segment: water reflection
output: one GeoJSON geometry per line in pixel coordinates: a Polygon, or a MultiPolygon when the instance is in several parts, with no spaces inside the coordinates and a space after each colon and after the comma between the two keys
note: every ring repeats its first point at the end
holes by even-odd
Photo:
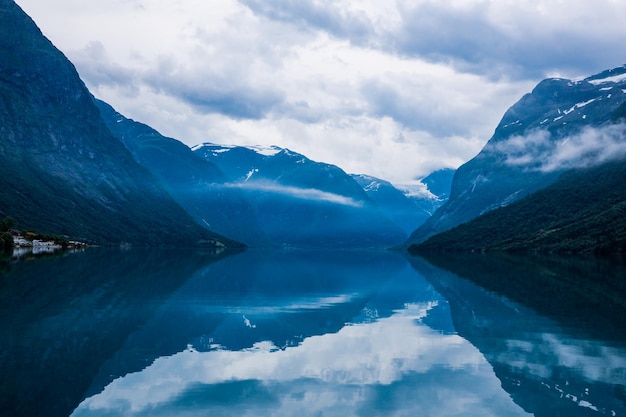
{"type": "Polygon", "coordinates": [[[622,261],[593,258],[547,257],[538,256],[526,257],[508,255],[492,256],[466,254],[452,257],[432,257],[429,261],[446,267],[441,270],[418,260],[413,260],[414,266],[449,300],[455,327],[459,334],[475,345],[492,365],[503,386],[523,408],[537,416],[625,415],[626,409],[626,333],[623,325],[624,317],[626,271],[622,261]]]}
{"type": "Polygon", "coordinates": [[[106,385],[97,383],[92,395],[75,410],[74,415],[296,415],[452,415],[511,416],[524,414],[503,391],[489,364],[472,345],[454,333],[446,301],[398,255],[378,252],[258,252],[250,251],[209,266],[195,275],[168,300],[145,326],[130,337],[115,358],[104,365],[97,380],[105,381],[108,374],[122,375],[106,385]],[[161,357],[140,371],[123,374],[117,367],[155,343],[160,331],[180,343],[178,352],[161,357]]]}
{"type": "Polygon", "coordinates": [[[404,415],[409,412],[448,415],[453,415],[462,410],[477,415],[522,415],[521,411],[511,414],[512,402],[499,388],[499,383],[488,364],[474,347],[458,336],[441,334],[425,326],[416,326],[416,322],[426,316],[431,304],[406,306],[389,317],[365,324],[346,326],[337,332],[306,338],[300,345],[281,349],[269,342],[259,342],[250,348],[237,351],[224,350],[217,347],[215,351],[199,352],[192,348],[166,358],[160,358],[144,370],[116,380],[101,393],[84,401],[74,415],[107,415],[113,412],[118,415],[251,415],[268,414],[281,416],[306,415],[404,415]],[[431,401],[436,397],[450,399],[446,401],[431,401]]]}
{"type": "Polygon", "coordinates": [[[121,375],[105,386],[97,382],[92,395],[80,404],[73,415],[239,415],[403,415],[407,414],[504,416],[525,414],[502,389],[490,365],[472,345],[454,333],[446,301],[401,256],[383,252],[249,252],[210,265],[193,276],[164,304],[148,323],[129,338],[116,357],[104,364],[97,380],[106,381],[106,375],[121,375]],[[118,368],[130,358],[162,341],[158,334],[172,336],[179,344],[177,352],[162,356],[140,371],[125,374],[118,368]]]}
{"type": "MultiPolygon", "coordinates": [[[[0,272],[0,408],[5,416],[68,416],[83,398],[101,364],[115,353],[130,334],[143,325],[165,299],[198,269],[223,257],[201,252],[137,250],[129,251],[91,249],[82,253],[76,253],[20,262],[6,262],[0,272]]],[[[143,357],[136,369],[141,369],[149,358],[143,357]]]]}
{"type": "MultiPolygon", "coordinates": [[[[600,266],[602,287],[574,275],[577,268],[558,266],[535,259],[418,259],[385,252],[250,251],[217,256],[193,252],[133,250],[128,252],[94,251],[11,266],[0,282],[1,375],[0,406],[11,415],[138,416],[254,415],[405,416],[625,415],[626,353],[622,320],[605,316],[624,313],[619,283],[607,275],[622,271],[600,266]],[[578,300],[565,305],[572,296],[571,282],[583,282],[586,293],[604,295],[602,307],[592,295],[587,304],[578,300]],[[548,294],[561,294],[550,298],[550,307],[543,306],[548,294]],[[563,275],[568,290],[559,287],[563,275]]],[[[585,276],[593,275],[586,266],[578,271],[585,276]]]]}

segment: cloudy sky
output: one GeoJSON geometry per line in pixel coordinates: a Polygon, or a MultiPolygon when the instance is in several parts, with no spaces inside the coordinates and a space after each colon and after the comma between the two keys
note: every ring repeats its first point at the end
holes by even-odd
{"type": "Polygon", "coordinates": [[[191,146],[200,143],[279,145],[304,154],[315,160],[337,164],[350,173],[367,173],[402,184],[442,167],[456,167],[474,156],[488,140],[506,109],[546,76],[578,77],[626,64],[625,28],[626,2],[619,0],[138,0],[16,0],[52,42],[69,57],[92,92],[126,116],[145,123],[191,146]]]}

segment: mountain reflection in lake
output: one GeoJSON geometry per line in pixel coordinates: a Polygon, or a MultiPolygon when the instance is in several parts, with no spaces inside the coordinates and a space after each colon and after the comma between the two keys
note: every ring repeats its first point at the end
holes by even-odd
{"type": "MultiPolygon", "coordinates": [[[[386,252],[250,251],[220,256],[191,252],[148,250],[91,250],[84,253],[14,265],[0,276],[1,371],[0,408],[15,416],[194,416],[198,415],[239,416],[405,416],[625,415],[626,342],[621,320],[606,320],[593,331],[588,320],[602,320],[602,314],[624,314],[618,297],[613,297],[609,309],[599,309],[591,316],[580,302],[584,325],[576,327],[575,311],[567,311],[567,321],[550,309],[539,309],[477,280],[475,276],[437,259],[427,261],[386,252]]],[[[509,259],[501,278],[512,279],[509,259]]],[[[497,271],[502,259],[494,259],[491,271],[497,271]]],[[[482,263],[470,259],[480,276],[482,263]]]]}

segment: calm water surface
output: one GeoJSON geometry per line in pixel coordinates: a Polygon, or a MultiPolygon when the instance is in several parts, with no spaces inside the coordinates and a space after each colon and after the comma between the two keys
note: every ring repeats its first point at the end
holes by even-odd
{"type": "Polygon", "coordinates": [[[626,416],[626,275],[623,262],[615,260],[495,256],[475,255],[421,259],[385,252],[249,251],[231,254],[133,249],[128,251],[100,250],[4,265],[0,277],[0,411],[3,416],[567,416],[626,416]]]}

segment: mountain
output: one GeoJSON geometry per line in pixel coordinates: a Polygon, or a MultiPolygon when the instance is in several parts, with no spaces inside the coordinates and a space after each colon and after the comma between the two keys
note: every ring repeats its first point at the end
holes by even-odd
{"type": "Polygon", "coordinates": [[[419,244],[408,248],[413,253],[428,251],[519,251],[609,253],[626,253],[626,161],[620,161],[589,168],[570,171],[563,174],[556,182],[541,190],[508,206],[491,211],[471,221],[436,235],[419,244]]]}
{"type": "Polygon", "coordinates": [[[127,118],[117,112],[108,104],[100,100],[94,99],[102,118],[109,129],[130,151],[137,162],[153,174],[177,202],[199,223],[216,232],[251,246],[264,246],[269,243],[259,226],[252,208],[240,190],[223,186],[229,181],[226,175],[213,163],[202,158],[187,146],[175,139],[165,137],[151,127],[127,118]]]}
{"type": "Polygon", "coordinates": [[[219,241],[228,244],[232,242],[199,226],[168,194],[153,176],[135,162],[131,154],[107,129],[88,91],[71,63],[42,34],[31,19],[12,0],[0,0],[0,134],[0,165],[3,171],[0,177],[0,210],[16,219],[19,227],[59,234],[102,244],[129,242],[144,245],[191,245],[203,240],[219,241]]]}
{"type": "Polygon", "coordinates": [[[298,153],[278,147],[259,147],[227,146],[205,143],[194,148],[194,152],[218,166],[231,180],[225,187],[241,190],[251,203],[262,230],[274,244],[282,246],[335,247],[385,247],[401,243],[406,235],[399,227],[389,220],[355,180],[338,167],[313,161],[298,153]]]}
{"type": "Polygon", "coordinates": [[[448,168],[444,168],[433,172],[420,180],[428,189],[431,193],[438,197],[442,204],[449,198],[454,174],[456,170],[448,168]]]}
{"type": "Polygon", "coordinates": [[[599,165],[625,156],[623,118],[626,111],[624,103],[626,99],[626,65],[580,80],[571,80],[555,78],[545,80],[538,84],[533,91],[523,97],[505,113],[493,136],[479,154],[456,171],[449,200],[428,220],[412,234],[408,241],[408,245],[419,243],[438,233],[448,230],[494,209],[508,205],[552,184],[565,172],[599,165]]]}
{"type": "Polygon", "coordinates": [[[383,213],[392,221],[403,229],[407,234],[413,231],[422,224],[433,214],[436,209],[444,203],[449,192],[450,183],[448,183],[448,190],[445,189],[443,178],[441,178],[442,185],[432,183],[440,194],[436,194],[424,188],[419,193],[404,191],[396,187],[389,182],[378,178],[362,174],[352,174],[351,176],[363,189],[371,200],[375,202],[383,213]]]}
{"type": "MultiPolygon", "coordinates": [[[[332,222],[332,215],[339,216],[337,208],[327,204],[342,195],[349,206],[351,196],[356,196],[360,204],[371,206],[366,210],[360,210],[350,216],[370,215],[376,210],[345,173],[336,167],[311,161],[302,155],[276,147],[251,147],[204,144],[194,151],[175,139],[165,137],[151,127],[124,117],[105,102],[94,99],[109,130],[130,150],[136,161],[151,172],[182,207],[186,209],[199,223],[207,225],[210,229],[243,242],[250,246],[297,245],[316,246],[332,232],[342,242],[346,240],[346,233],[354,233],[354,230],[344,230],[340,235],[331,230],[330,225],[325,228],[315,225],[313,230],[305,231],[305,225],[311,216],[325,216],[324,223],[332,222]],[[302,212],[298,214],[294,209],[294,201],[299,201],[302,212]],[[313,206],[326,199],[326,204],[313,206]],[[299,197],[284,199],[286,195],[295,196],[299,197]]],[[[435,197],[419,200],[410,199],[390,184],[386,183],[404,205],[397,214],[383,209],[385,215],[395,214],[393,221],[404,215],[413,219],[418,209],[418,220],[403,228],[406,233],[412,231],[431,214],[438,201],[435,197]]],[[[375,245],[373,236],[366,237],[366,245],[375,245]]],[[[392,205],[394,201],[385,201],[386,207],[392,205]]],[[[385,245],[393,242],[384,238],[385,245]]]]}

